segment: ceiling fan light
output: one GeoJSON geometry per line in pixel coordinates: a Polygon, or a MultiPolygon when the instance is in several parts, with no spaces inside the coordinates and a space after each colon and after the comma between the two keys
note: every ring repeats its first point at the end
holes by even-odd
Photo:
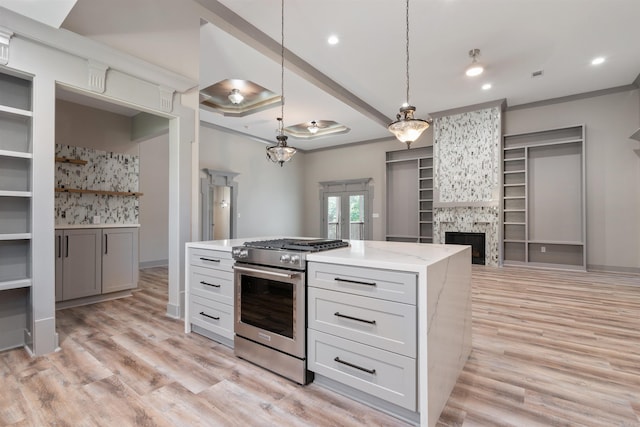
{"type": "Polygon", "coordinates": [[[319,128],[316,121],[312,121],[310,125],[310,126],[307,127],[308,131],[312,134],[316,134],[318,132],[319,128]]]}
{"type": "Polygon", "coordinates": [[[234,88],[228,96],[228,98],[232,104],[239,104],[244,100],[244,96],[240,93],[239,89],[235,88],[234,88]]]}
{"type": "Polygon", "coordinates": [[[479,75],[483,73],[484,69],[483,65],[479,62],[478,62],[477,58],[480,54],[480,49],[473,49],[469,51],[469,55],[472,59],[472,63],[467,67],[465,74],[470,77],[474,77],[479,75]]]}

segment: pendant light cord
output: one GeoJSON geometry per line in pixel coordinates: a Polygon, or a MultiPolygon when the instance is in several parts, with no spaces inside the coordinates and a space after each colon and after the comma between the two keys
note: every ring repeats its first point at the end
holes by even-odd
{"type": "Polygon", "coordinates": [[[284,0],[281,0],[281,116],[280,127],[281,125],[280,133],[283,134],[284,132],[284,50],[285,52],[284,43],[284,0]]]}
{"type": "Polygon", "coordinates": [[[410,105],[409,98],[409,88],[410,84],[409,73],[409,0],[406,0],[406,99],[407,105],[410,105]]]}

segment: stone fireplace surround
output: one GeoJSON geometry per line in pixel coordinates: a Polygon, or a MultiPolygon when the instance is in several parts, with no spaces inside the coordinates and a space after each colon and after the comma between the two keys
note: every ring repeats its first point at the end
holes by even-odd
{"type": "Polygon", "coordinates": [[[505,104],[504,99],[494,102],[431,114],[434,121],[434,164],[433,243],[445,243],[445,232],[474,232],[485,233],[485,251],[486,265],[499,266],[500,216],[500,155],[502,132],[502,114],[505,104]]]}

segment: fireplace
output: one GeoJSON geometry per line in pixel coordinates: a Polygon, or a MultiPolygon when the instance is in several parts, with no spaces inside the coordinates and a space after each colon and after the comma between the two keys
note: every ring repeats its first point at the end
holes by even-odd
{"type": "Polygon", "coordinates": [[[485,256],[485,233],[457,232],[445,232],[445,244],[451,244],[470,245],[472,248],[472,264],[486,265],[485,256]]]}

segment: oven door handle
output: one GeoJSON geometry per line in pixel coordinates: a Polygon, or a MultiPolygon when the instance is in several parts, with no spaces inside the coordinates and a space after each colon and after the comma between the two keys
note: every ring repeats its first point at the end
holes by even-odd
{"type": "Polygon", "coordinates": [[[233,266],[233,269],[238,271],[252,273],[258,273],[278,277],[288,278],[290,279],[299,275],[301,273],[284,273],[276,272],[265,270],[250,268],[245,267],[233,266]]]}

